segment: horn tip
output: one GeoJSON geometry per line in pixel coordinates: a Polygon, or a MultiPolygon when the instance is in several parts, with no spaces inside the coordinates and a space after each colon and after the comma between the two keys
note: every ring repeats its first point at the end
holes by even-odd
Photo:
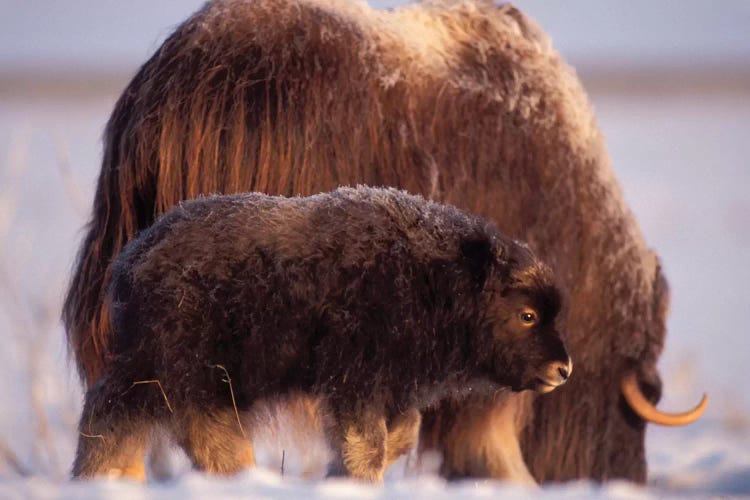
{"type": "Polygon", "coordinates": [[[687,412],[676,414],[666,413],[656,409],[643,395],[640,390],[635,372],[630,372],[625,375],[622,380],[621,387],[622,393],[629,405],[642,419],[656,424],[668,426],[680,426],[687,425],[696,421],[703,415],[708,404],[708,395],[704,393],[699,403],[691,410],[687,412]]]}

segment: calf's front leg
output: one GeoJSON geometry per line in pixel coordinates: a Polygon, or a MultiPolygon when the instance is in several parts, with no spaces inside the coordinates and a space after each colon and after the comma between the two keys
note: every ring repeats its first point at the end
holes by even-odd
{"type": "Polygon", "coordinates": [[[403,413],[398,414],[390,418],[387,423],[386,460],[385,469],[403,455],[407,453],[417,445],[419,439],[419,435],[421,420],[421,414],[417,409],[413,408],[403,413]]]}
{"type": "Polygon", "coordinates": [[[360,408],[355,410],[334,410],[334,420],[329,431],[331,442],[335,457],[329,467],[328,476],[338,476],[343,475],[362,480],[376,482],[382,481],[386,465],[387,447],[386,443],[388,434],[384,413],[368,408],[360,408]]]}

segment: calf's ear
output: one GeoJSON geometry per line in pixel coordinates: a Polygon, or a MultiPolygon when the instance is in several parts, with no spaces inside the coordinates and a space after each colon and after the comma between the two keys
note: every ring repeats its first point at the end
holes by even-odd
{"type": "Polygon", "coordinates": [[[480,236],[468,238],[462,241],[460,250],[462,257],[470,273],[475,284],[481,289],[484,285],[494,256],[492,244],[488,238],[480,236]]]}

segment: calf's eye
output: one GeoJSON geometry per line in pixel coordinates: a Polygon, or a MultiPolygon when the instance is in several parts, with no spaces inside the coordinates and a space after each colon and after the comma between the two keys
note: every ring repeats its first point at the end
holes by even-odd
{"type": "Polygon", "coordinates": [[[536,324],[538,320],[537,314],[533,310],[527,309],[521,312],[519,316],[521,321],[524,326],[532,326],[536,324]]]}

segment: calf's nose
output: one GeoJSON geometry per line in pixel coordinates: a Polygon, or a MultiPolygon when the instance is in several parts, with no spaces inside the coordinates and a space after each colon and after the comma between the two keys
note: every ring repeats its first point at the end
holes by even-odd
{"type": "Polygon", "coordinates": [[[572,362],[569,357],[567,361],[555,361],[551,363],[548,368],[548,373],[555,378],[559,375],[558,382],[560,384],[565,383],[568,379],[572,372],[572,362]]]}

